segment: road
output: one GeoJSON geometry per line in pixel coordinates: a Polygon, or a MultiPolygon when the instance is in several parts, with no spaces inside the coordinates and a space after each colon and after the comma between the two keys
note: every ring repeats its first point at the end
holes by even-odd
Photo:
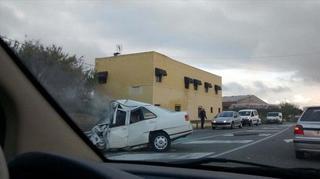
{"type": "Polygon", "coordinates": [[[306,156],[306,159],[301,160],[295,158],[292,140],[293,136],[293,128],[294,124],[290,123],[284,124],[264,124],[259,126],[249,127],[245,127],[241,129],[218,129],[214,130],[210,129],[200,129],[194,130],[194,133],[185,138],[179,139],[173,142],[170,151],[163,153],[156,153],[146,150],[114,152],[106,154],[109,159],[120,160],[139,160],[162,161],[188,159],[194,159],[203,157],[224,158],[243,161],[247,161],[257,163],[287,168],[293,168],[297,167],[308,168],[319,168],[320,164],[320,156],[315,154],[310,154],[306,156]]]}

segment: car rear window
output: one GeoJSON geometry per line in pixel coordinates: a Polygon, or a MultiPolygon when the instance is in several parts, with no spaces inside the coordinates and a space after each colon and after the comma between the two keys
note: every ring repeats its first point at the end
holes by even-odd
{"type": "Polygon", "coordinates": [[[319,121],[320,123],[320,107],[316,107],[318,108],[308,108],[303,115],[300,120],[301,121],[319,121]]]}

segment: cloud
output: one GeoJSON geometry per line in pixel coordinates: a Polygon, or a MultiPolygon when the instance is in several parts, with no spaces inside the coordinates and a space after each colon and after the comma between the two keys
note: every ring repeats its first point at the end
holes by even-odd
{"type": "MultiPolygon", "coordinates": [[[[247,84],[241,84],[237,82],[233,82],[227,83],[223,85],[223,91],[224,95],[228,96],[231,95],[255,95],[264,100],[271,103],[274,103],[286,100],[283,96],[291,92],[292,91],[290,87],[284,86],[279,86],[269,85],[261,81],[254,81],[254,82],[247,84]]],[[[296,98],[292,101],[297,102],[298,102],[296,98]]],[[[298,101],[302,103],[302,100],[298,101]]]]}
{"type": "MultiPolygon", "coordinates": [[[[273,81],[271,86],[270,81],[254,79],[255,83],[246,84],[246,79],[229,84],[224,85],[226,89],[237,89],[242,93],[246,92],[247,88],[264,96],[273,95],[277,93],[286,94],[293,99],[295,90],[287,90],[299,87],[307,91],[307,86],[313,86],[320,90],[320,59],[320,22],[318,18],[320,14],[320,3],[316,1],[234,1],[230,2],[216,1],[162,1],[153,2],[143,0],[139,1],[55,1],[0,1],[0,34],[16,39],[23,40],[25,35],[30,39],[39,39],[43,42],[49,44],[53,43],[63,46],[66,51],[85,57],[88,63],[94,64],[94,57],[110,56],[114,53],[116,44],[122,44],[124,53],[153,50],[158,51],[178,60],[197,67],[215,70],[234,69],[242,69],[253,75],[248,78],[254,78],[255,71],[264,71],[272,76],[276,74],[293,73],[289,78],[285,77],[281,79],[273,81]],[[240,86],[245,83],[245,89],[240,86]]],[[[219,74],[224,78],[230,78],[223,74],[219,74]]],[[[234,80],[231,78],[226,81],[234,80]]]]}

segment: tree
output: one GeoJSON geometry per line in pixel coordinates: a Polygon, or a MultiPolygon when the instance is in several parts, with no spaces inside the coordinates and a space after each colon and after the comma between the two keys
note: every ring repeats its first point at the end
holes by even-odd
{"type": "Polygon", "coordinates": [[[295,115],[299,115],[303,112],[302,111],[297,105],[291,103],[285,102],[284,102],[280,104],[281,111],[283,115],[283,118],[290,120],[293,120],[295,115]]]}
{"type": "Polygon", "coordinates": [[[26,66],[36,78],[66,111],[70,114],[89,114],[95,118],[95,121],[101,120],[101,116],[108,117],[108,113],[110,112],[109,98],[99,94],[94,90],[96,85],[95,73],[92,68],[88,69],[84,66],[84,61],[83,57],[78,57],[75,55],[70,55],[63,51],[62,47],[54,45],[46,46],[37,41],[27,40],[22,43],[15,41],[7,41],[8,44],[20,58],[26,66]]]}

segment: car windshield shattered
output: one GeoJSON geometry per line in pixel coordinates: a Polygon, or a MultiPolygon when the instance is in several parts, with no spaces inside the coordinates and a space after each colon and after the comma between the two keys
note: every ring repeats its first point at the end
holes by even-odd
{"type": "MultiPolygon", "coordinates": [[[[285,168],[320,168],[320,73],[319,69],[320,63],[320,3],[316,1],[270,1],[266,0],[254,1],[249,0],[233,1],[179,1],[148,1],[144,0],[122,1],[11,1],[2,0],[0,4],[0,37],[15,54],[23,64],[64,110],[100,153],[109,160],[163,162],[172,164],[178,162],[186,164],[191,161],[212,160],[208,165],[222,165],[226,167],[232,167],[228,160],[285,168]]],[[[245,163],[237,163],[248,168],[245,163]]]]}

